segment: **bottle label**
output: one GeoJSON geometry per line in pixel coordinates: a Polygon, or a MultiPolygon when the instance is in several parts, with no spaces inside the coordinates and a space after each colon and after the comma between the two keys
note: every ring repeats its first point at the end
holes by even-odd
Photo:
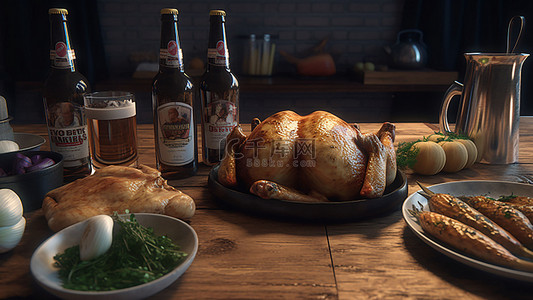
{"type": "Polygon", "coordinates": [[[55,44],[55,49],[50,51],[50,58],[52,62],[52,66],[58,68],[71,68],[73,65],[73,61],[76,57],[75,58],[75,53],[73,49],[69,49],[65,43],[60,41],[55,44]]]}
{"type": "Polygon", "coordinates": [[[181,102],[171,102],[157,107],[158,117],[158,145],[161,162],[168,165],[177,166],[181,166],[190,163],[194,160],[195,153],[194,136],[195,132],[193,116],[193,108],[188,104],[181,102]]]}
{"type": "Polygon", "coordinates": [[[207,148],[224,150],[225,144],[225,140],[228,134],[232,131],[234,127],[238,125],[238,115],[237,106],[233,102],[225,100],[219,100],[210,103],[204,110],[204,130],[205,144],[207,148]]]}
{"type": "Polygon", "coordinates": [[[183,59],[182,49],[178,47],[176,41],[172,40],[167,43],[167,47],[165,50],[164,48],[160,49],[160,63],[168,67],[170,67],[179,68],[181,63],[183,59]]]}
{"type": "Polygon", "coordinates": [[[216,48],[209,48],[208,51],[208,60],[210,64],[218,66],[226,66],[229,62],[227,61],[227,57],[229,57],[229,54],[226,46],[223,40],[219,40],[216,45],[216,48]]]}
{"type": "Polygon", "coordinates": [[[52,151],[61,153],[64,158],[64,167],[72,167],[81,166],[86,161],[89,156],[89,145],[87,131],[87,127],[83,113],[82,108],[75,106],[71,103],[67,102],[61,102],[47,109],[49,138],[52,151]]]}

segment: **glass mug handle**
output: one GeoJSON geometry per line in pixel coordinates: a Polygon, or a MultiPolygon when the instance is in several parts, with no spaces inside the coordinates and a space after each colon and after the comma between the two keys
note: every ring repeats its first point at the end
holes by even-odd
{"type": "Polygon", "coordinates": [[[447,116],[449,105],[451,101],[454,96],[460,96],[463,91],[463,84],[455,81],[447,90],[445,94],[439,118],[439,128],[440,132],[445,133],[451,132],[449,125],[447,116]]]}

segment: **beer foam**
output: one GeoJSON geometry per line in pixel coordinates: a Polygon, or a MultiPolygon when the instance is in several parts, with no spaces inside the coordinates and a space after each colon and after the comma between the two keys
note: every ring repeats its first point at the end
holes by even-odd
{"type": "Polygon", "coordinates": [[[131,117],[136,115],[136,106],[134,102],[126,106],[118,107],[97,108],[93,108],[85,107],[86,117],[90,119],[103,120],[108,120],[123,119],[131,117]]]}

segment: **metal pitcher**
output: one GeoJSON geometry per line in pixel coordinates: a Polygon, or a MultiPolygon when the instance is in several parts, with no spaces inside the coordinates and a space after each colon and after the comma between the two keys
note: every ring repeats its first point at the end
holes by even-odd
{"type": "Polygon", "coordinates": [[[499,164],[518,163],[519,143],[520,93],[521,89],[521,71],[523,63],[530,54],[518,53],[466,53],[465,56],[467,64],[464,83],[454,82],[445,93],[439,120],[440,132],[451,132],[448,121],[447,115],[449,104],[454,96],[460,95],[460,103],[454,131],[469,136],[474,142],[479,150],[478,158],[482,163],[499,164]]]}

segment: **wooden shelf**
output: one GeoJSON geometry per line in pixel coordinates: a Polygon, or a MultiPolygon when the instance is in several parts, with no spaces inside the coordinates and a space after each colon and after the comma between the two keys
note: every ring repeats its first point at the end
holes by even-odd
{"type": "Polygon", "coordinates": [[[453,81],[457,80],[458,72],[442,72],[430,70],[415,70],[411,71],[397,70],[389,70],[387,71],[379,71],[365,72],[362,74],[363,84],[368,85],[444,85],[448,86],[453,83],[453,81]]]}
{"type": "Polygon", "coordinates": [[[429,84],[374,84],[372,85],[364,84],[354,76],[343,76],[339,75],[328,78],[302,78],[294,76],[277,76],[264,78],[258,77],[247,77],[239,78],[241,85],[241,90],[249,92],[331,92],[346,93],[369,92],[369,93],[382,92],[441,92],[445,91],[453,81],[452,79],[449,83],[429,84]]]}
{"type": "MultiPolygon", "coordinates": [[[[422,84],[409,83],[399,84],[364,84],[354,76],[348,75],[339,75],[326,78],[319,78],[301,77],[286,75],[281,75],[269,77],[265,77],[237,76],[240,84],[241,92],[282,93],[305,93],[309,92],[314,93],[372,93],[379,92],[383,93],[408,92],[441,92],[445,91],[457,76],[455,72],[450,73],[455,73],[455,77],[451,76],[449,82],[440,80],[437,84],[430,84],[427,80],[422,84]]],[[[151,79],[123,78],[125,79],[112,79],[102,82],[98,82],[95,86],[95,90],[121,89],[135,91],[142,91],[149,92],[151,89],[151,79]]],[[[199,78],[193,76],[193,82],[198,82],[199,78]]]]}
{"type": "MultiPolygon", "coordinates": [[[[413,71],[409,72],[371,72],[374,79],[371,84],[366,79],[364,83],[353,74],[340,75],[324,78],[300,77],[292,75],[280,75],[269,77],[255,77],[240,75],[238,78],[242,92],[279,93],[379,93],[414,92],[444,92],[457,77],[457,72],[424,72],[413,71]]],[[[144,78],[115,78],[98,82],[93,86],[93,90],[126,90],[136,92],[151,92],[152,79],[144,78]]],[[[16,87],[28,91],[40,91],[42,82],[18,82],[16,87]]],[[[200,77],[193,77],[193,82],[198,82],[200,77]]]]}

